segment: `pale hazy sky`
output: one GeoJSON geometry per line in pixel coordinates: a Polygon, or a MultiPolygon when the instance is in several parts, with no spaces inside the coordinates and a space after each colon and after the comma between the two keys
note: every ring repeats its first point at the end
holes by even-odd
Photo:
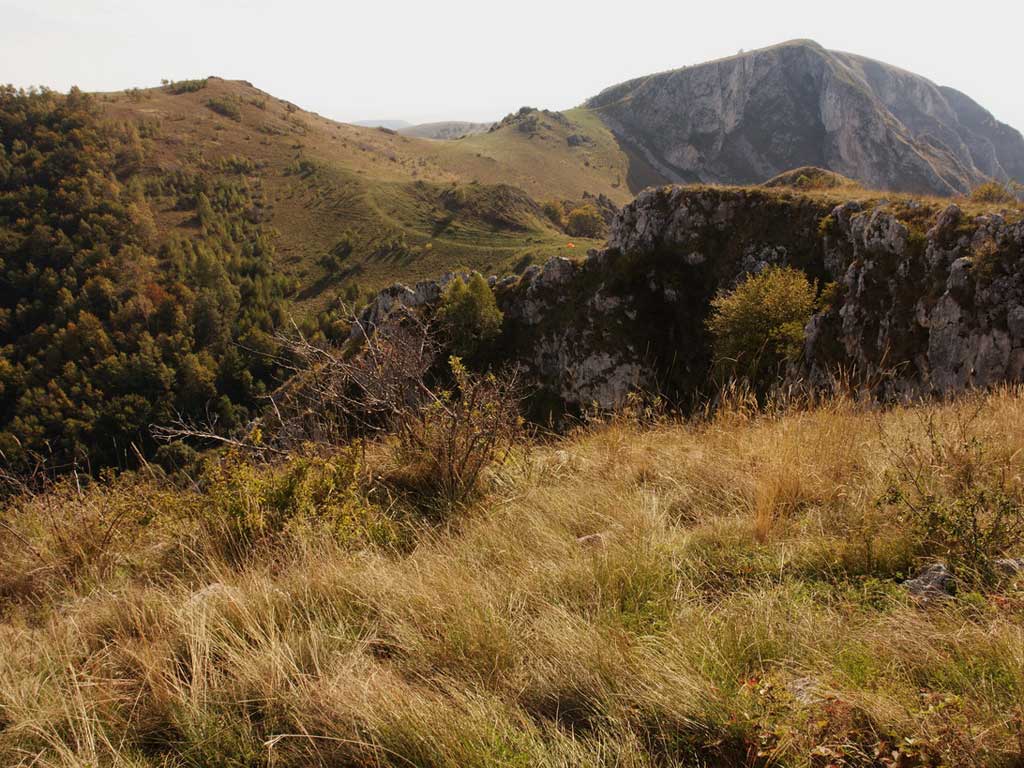
{"type": "Polygon", "coordinates": [[[158,85],[161,78],[181,79],[211,75],[248,80],[263,90],[334,119],[399,118],[415,122],[444,119],[493,120],[523,105],[560,109],[576,105],[605,87],[623,80],[797,38],[813,38],[825,46],[878,58],[966,92],[1004,121],[1024,131],[1024,40],[1024,2],[1009,0],[957,3],[886,0],[790,2],[651,2],[631,0],[616,3],[509,0],[499,3],[458,0],[315,2],[311,0],[0,0],[0,82],[46,85],[63,91],[75,83],[87,91],[158,85]]]}

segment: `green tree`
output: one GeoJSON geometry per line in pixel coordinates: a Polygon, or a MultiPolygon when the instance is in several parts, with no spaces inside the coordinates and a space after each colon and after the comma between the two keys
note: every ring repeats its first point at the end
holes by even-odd
{"type": "Polygon", "coordinates": [[[134,457],[133,445],[146,454],[154,449],[149,425],[170,422],[176,415],[203,420],[214,408],[225,424],[246,420],[279,373],[273,365],[273,332],[284,320],[284,300],[291,283],[273,269],[274,247],[257,214],[262,201],[244,178],[226,180],[194,170],[155,171],[143,161],[147,147],[136,128],[106,121],[93,97],[74,88],[66,97],[50,91],[27,91],[0,86],[0,410],[0,461],[16,469],[30,467],[38,454],[63,467],[83,458],[95,469],[134,457]],[[160,240],[150,197],[171,198],[179,210],[194,212],[203,226],[160,240]]]}
{"type": "Polygon", "coordinates": [[[493,341],[501,331],[503,315],[496,302],[493,292],[485,279],[478,273],[474,273],[466,283],[457,278],[450,283],[443,294],[437,318],[454,354],[468,359],[477,356],[487,344],[493,341]]]}
{"type": "Polygon", "coordinates": [[[805,335],[804,328],[814,312],[815,290],[803,272],[792,268],[772,266],[748,278],[731,291],[722,293],[712,301],[712,311],[706,324],[713,340],[714,362],[717,374],[722,378],[739,377],[760,388],[766,386],[786,362],[796,359],[801,353],[805,335]]]}

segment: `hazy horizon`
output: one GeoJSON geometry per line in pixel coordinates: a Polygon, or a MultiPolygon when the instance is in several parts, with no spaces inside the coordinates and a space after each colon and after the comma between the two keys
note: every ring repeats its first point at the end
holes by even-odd
{"type": "Polygon", "coordinates": [[[816,3],[794,2],[778,8],[752,3],[732,4],[727,10],[664,8],[649,2],[631,3],[629,14],[580,13],[573,8],[527,0],[499,20],[478,3],[456,0],[442,7],[407,3],[349,9],[300,0],[285,7],[262,0],[184,0],[171,8],[162,3],[101,0],[85,4],[64,0],[1,0],[0,9],[6,22],[0,32],[0,81],[20,86],[41,85],[65,91],[74,84],[90,92],[157,86],[162,78],[185,79],[210,75],[246,80],[267,92],[335,120],[405,120],[413,124],[443,120],[492,121],[524,105],[555,109],[571,108],[606,87],[631,78],[714,59],[798,38],[810,38],[825,46],[885,61],[966,93],[1002,121],[1024,130],[1024,101],[1003,75],[1019,66],[1018,37],[1024,10],[990,2],[975,3],[970,17],[936,14],[933,4],[864,2],[840,25],[816,3]]]}

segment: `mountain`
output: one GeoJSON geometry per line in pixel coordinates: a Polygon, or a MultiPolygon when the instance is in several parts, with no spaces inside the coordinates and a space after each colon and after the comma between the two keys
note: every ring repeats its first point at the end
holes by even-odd
{"type": "MultiPolygon", "coordinates": [[[[475,270],[487,275],[523,275],[533,266],[601,247],[611,215],[643,189],[680,176],[680,164],[693,160],[692,178],[708,181],[767,180],[771,194],[864,200],[871,195],[857,181],[888,189],[906,187],[954,192],[984,178],[981,168],[999,177],[1019,178],[1018,135],[967,98],[891,68],[800,43],[698,68],[709,83],[728,68],[732,90],[681,102],[667,97],[695,90],[689,69],[618,87],[587,106],[560,112],[523,106],[481,132],[444,142],[332,121],[242,82],[211,77],[107,94],[0,89],[0,349],[0,454],[28,465],[42,455],[69,466],[86,459],[96,467],[131,463],[134,450],[157,451],[147,427],[180,418],[213,418],[225,429],[246,422],[281,377],[273,355],[279,331],[296,323],[308,338],[338,340],[348,336],[347,307],[371,300],[384,286],[429,280],[447,272],[475,270]],[[692,111],[710,128],[734,126],[668,162],[664,150],[696,124],[692,111]],[[689,104],[680,118],[650,106],[689,104]],[[838,120],[833,136],[814,120],[838,120]],[[835,161],[850,157],[862,162],[851,170],[835,161]],[[647,134],[624,127],[645,124],[647,134]]],[[[728,231],[719,247],[729,247],[738,234],[728,231]]]]}
{"type": "Polygon", "coordinates": [[[1024,139],[1019,132],[1000,122],[967,96],[899,68],[853,54],[829,51],[815,42],[799,40],[707,63],[647,76],[610,87],[586,102],[622,143],[641,154],[671,181],[737,184],[758,183],[797,166],[815,166],[838,172],[872,188],[945,195],[964,193],[985,180],[1024,182],[1024,139]]]}
{"type": "Polygon", "coordinates": [[[461,138],[465,136],[487,132],[494,123],[479,123],[459,121],[445,121],[441,122],[428,123],[400,128],[399,132],[404,135],[427,139],[450,140],[461,138]]]}

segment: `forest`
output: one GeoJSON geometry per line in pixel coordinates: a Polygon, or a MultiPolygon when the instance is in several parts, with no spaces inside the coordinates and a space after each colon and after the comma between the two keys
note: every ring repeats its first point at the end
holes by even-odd
{"type": "Polygon", "coordinates": [[[262,197],[259,187],[238,174],[162,168],[147,162],[147,142],[136,125],[103,120],[96,98],[75,89],[65,96],[48,90],[24,90],[0,87],[0,451],[8,467],[21,473],[39,467],[97,469],[130,465],[161,452],[151,436],[151,425],[180,420],[201,420],[228,429],[245,422],[279,374],[272,359],[275,331],[284,321],[290,281],[274,271],[272,234],[261,219],[262,197]],[[172,229],[158,224],[162,215],[174,215],[185,223],[172,229]]]}

